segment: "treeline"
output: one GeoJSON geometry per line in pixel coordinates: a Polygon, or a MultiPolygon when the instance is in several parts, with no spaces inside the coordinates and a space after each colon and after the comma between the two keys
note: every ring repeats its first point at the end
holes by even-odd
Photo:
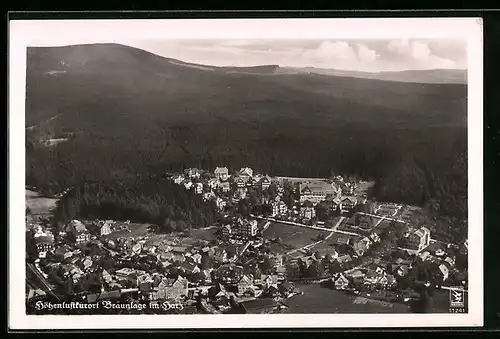
{"type": "Polygon", "coordinates": [[[93,218],[120,220],[129,220],[139,222],[149,222],[158,225],[166,231],[183,231],[189,228],[199,228],[211,225],[216,220],[216,205],[212,202],[204,202],[200,195],[195,195],[190,191],[186,191],[183,186],[179,186],[167,179],[144,177],[133,181],[125,182],[100,182],[86,183],[75,187],[58,202],[55,213],[54,221],[59,227],[76,218],[93,218]]]}

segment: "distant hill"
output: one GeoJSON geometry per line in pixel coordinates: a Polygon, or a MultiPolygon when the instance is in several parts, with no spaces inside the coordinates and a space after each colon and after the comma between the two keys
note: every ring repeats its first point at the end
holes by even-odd
{"type": "Polygon", "coordinates": [[[27,181],[38,187],[52,187],[58,192],[83,181],[110,180],[133,180],[138,174],[179,170],[188,166],[211,168],[224,164],[233,169],[246,166],[274,175],[315,177],[328,176],[330,172],[356,174],[364,178],[387,182],[383,188],[377,188],[381,197],[420,203],[444,188],[448,194],[458,185],[433,187],[435,179],[443,180],[453,168],[458,153],[464,154],[466,145],[466,125],[467,87],[462,84],[396,82],[362,78],[344,73],[335,76],[303,72],[271,65],[239,68],[198,65],[160,56],[138,49],[116,44],[94,44],[60,47],[28,48],[26,112],[27,142],[27,181]],[[64,137],[70,139],[49,148],[40,146],[36,139],[55,139],[64,137]]]}
{"type": "Polygon", "coordinates": [[[393,71],[376,73],[366,72],[352,71],[307,67],[305,68],[289,68],[290,70],[299,73],[312,73],[335,76],[350,77],[365,79],[371,79],[389,81],[418,83],[441,84],[467,84],[467,70],[451,69],[418,70],[393,71]]]}

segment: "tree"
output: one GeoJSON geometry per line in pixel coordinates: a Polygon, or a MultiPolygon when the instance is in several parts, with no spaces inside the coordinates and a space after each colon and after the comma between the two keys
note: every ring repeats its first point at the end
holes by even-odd
{"type": "Polygon", "coordinates": [[[263,261],[260,265],[259,267],[262,271],[264,274],[268,274],[272,273],[273,265],[271,258],[267,257],[264,257],[263,261]]]}
{"type": "Polygon", "coordinates": [[[324,269],[320,263],[316,261],[314,261],[307,269],[307,276],[310,277],[318,277],[323,275],[324,271],[324,269]]]}

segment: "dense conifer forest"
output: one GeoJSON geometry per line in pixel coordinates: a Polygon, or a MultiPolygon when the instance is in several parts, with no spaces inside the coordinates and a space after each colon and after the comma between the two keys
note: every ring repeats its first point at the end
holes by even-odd
{"type": "Polygon", "coordinates": [[[284,176],[326,177],[331,174],[352,175],[377,182],[371,193],[376,199],[431,207],[437,215],[462,220],[467,216],[467,167],[466,86],[459,84],[416,84],[312,74],[237,74],[223,70],[209,71],[188,67],[140,50],[118,45],[88,45],[56,48],[32,48],[28,50],[26,121],[27,184],[35,186],[50,194],[74,187],[61,211],[61,221],[74,215],[73,209],[88,215],[105,212],[108,217],[130,211],[130,219],[139,215],[146,221],[162,224],[177,220],[202,225],[214,220],[213,206],[203,204],[199,199],[159,178],[165,173],[195,167],[211,170],[223,164],[234,171],[246,165],[258,172],[284,176]],[[49,146],[47,140],[63,138],[63,142],[49,146]]]}

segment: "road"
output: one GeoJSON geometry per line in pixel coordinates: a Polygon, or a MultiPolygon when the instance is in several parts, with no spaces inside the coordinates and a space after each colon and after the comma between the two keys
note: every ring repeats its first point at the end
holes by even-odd
{"type": "Polygon", "coordinates": [[[49,284],[43,275],[35,268],[33,264],[27,263],[26,264],[27,269],[32,273],[32,274],[40,284],[43,288],[44,291],[54,297],[59,301],[61,301],[60,299],[57,295],[53,293],[53,286],[49,284]]]}
{"type": "MultiPolygon", "coordinates": [[[[289,221],[277,220],[273,218],[269,218],[256,216],[252,215],[252,217],[259,219],[267,220],[273,222],[292,225],[311,229],[323,231],[332,231],[332,229],[323,227],[308,225],[303,224],[289,221]]],[[[355,233],[336,229],[332,232],[348,235],[355,236],[359,236],[359,234],[355,233]]],[[[340,225],[340,221],[338,221],[336,226],[333,226],[338,228],[338,225],[340,225]]]]}
{"type": "Polygon", "coordinates": [[[385,218],[385,220],[395,221],[398,222],[406,224],[407,222],[404,221],[399,219],[391,218],[386,216],[382,216],[374,214],[371,214],[363,212],[356,212],[360,214],[369,216],[379,218],[385,218]]]}

